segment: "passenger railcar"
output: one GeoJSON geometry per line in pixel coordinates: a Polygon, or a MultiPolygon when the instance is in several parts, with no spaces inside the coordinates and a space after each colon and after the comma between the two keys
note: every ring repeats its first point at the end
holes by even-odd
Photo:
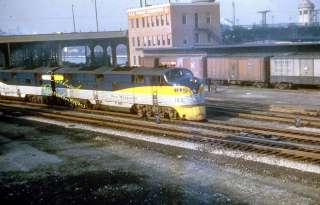
{"type": "Polygon", "coordinates": [[[111,109],[135,112],[141,116],[152,116],[158,114],[163,117],[174,119],[198,120],[205,120],[204,92],[204,88],[201,80],[193,76],[192,72],[186,69],[179,68],[171,69],[157,68],[153,69],[137,68],[118,68],[111,70],[108,68],[100,68],[95,70],[67,68],[59,68],[55,69],[47,69],[46,74],[40,69],[27,71],[22,69],[8,70],[0,70],[0,95],[4,96],[24,98],[33,102],[46,102],[52,98],[60,100],[72,99],[77,105],[94,106],[111,109]],[[17,81],[20,74],[22,82],[17,81]]]}

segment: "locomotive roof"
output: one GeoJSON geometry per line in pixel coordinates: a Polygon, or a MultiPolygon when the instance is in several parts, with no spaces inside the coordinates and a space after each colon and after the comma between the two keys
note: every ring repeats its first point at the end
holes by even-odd
{"type": "Polygon", "coordinates": [[[72,74],[76,73],[83,74],[123,74],[132,75],[136,74],[137,75],[141,74],[146,75],[160,75],[170,69],[167,68],[151,68],[153,69],[147,68],[138,68],[130,67],[132,68],[125,67],[121,68],[121,67],[116,68],[104,67],[100,67],[95,69],[85,68],[76,68],[64,67],[59,69],[54,73],[67,74],[72,74]]]}
{"type": "Polygon", "coordinates": [[[56,69],[58,68],[54,67],[41,67],[30,69],[31,68],[17,67],[15,68],[8,69],[4,68],[0,68],[0,72],[17,73],[15,72],[24,73],[39,73],[43,74],[44,73],[48,73],[55,70],[56,69]]]}
{"type": "Polygon", "coordinates": [[[94,68],[68,67],[42,67],[31,69],[21,68],[23,67],[7,69],[1,68],[0,67],[0,72],[17,73],[17,72],[22,73],[20,72],[27,73],[38,73],[42,74],[51,72],[53,71],[58,74],[77,74],[75,73],[82,74],[114,74],[135,75],[161,75],[168,71],[172,69],[173,68],[133,68],[135,67],[127,68],[129,67],[120,68],[122,67],[114,68],[107,67],[103,66],[105,67],[94,68]]]}

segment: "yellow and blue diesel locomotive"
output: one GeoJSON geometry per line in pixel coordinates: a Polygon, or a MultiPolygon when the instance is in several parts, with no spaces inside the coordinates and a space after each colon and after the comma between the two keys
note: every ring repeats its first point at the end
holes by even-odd
{"type": "Polygon", "coordinates": [[[197,121],[205,120],[206,116],[204,102],[204,86],[201,80],[193,76],[192,72],[186,69],[180,68],[156,68],[152,69],[140,68],[116,68],[112,69],[105,67],[101,67],[96,69],[80,68],[39,68],[30,70],[15,68],[17,69],[0,70],[0,96],[22,98],[27,101],[39,103],[46,103],[53,96],[64,100],[69,99],[68,102],[73,104],[98,107],[113,110],[126,111],[135,113],[141,116],[153,116],[158,114],[162,117],[173,119],[181,119],[197,121]]]}

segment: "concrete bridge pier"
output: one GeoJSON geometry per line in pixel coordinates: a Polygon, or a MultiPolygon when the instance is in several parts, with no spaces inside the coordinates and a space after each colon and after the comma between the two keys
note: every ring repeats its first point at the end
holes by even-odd
{"type": "Polygon", "coordinates": [[[107,49],[108,51],[108,46],[107,45],[104,45],[102,46],[103,50],[103,56],[105,60],[105,66],[111,66],[110,57],[108,54],[107,49]]]}
{"type": "Polygon", "coordinates": [[[63,65],[62,52],[62,48],[63,48],[61,43],[59,41],[57,48],[57,52],[56,50],[57,54],[57,62],[58,66],[62,66],[63,65]]]}
{"type": "Polygon", "coordinates": [[[91,45],[89,46],[90,52],[90,65],[96,65],[97,61],[96,63],[95,49],[95,45],[91,45]]]}
{"type": "Polygon", "coordinates": [[[113,45],[111,46],[112,54],[112,64],[115,68],[117,65],[117,54],[116,49],[117,45],[113,45]]]}
{"type": "Polygon", "coordinates": [[[7,47],[4,49],[4,60],[5,68],[9,69],[11,66],[11,47],[9,43],[5,46],[7,47]]]}

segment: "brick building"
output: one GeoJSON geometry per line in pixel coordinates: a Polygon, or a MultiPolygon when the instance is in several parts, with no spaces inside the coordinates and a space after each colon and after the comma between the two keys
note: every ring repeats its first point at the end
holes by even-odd
{"type": "Polygon", "coordinates": [[[133,9],[128,9],[128,20],[130,59],[130,66],[138,66],[142,64],[143,56],[143,49],[158,48],[189,48],[207,46],[213,46],[219,44],[220,40],[220,5],[213,0],[195,0],[191,3],[171,3],[160,5],[151,6],[133,9]]]}

